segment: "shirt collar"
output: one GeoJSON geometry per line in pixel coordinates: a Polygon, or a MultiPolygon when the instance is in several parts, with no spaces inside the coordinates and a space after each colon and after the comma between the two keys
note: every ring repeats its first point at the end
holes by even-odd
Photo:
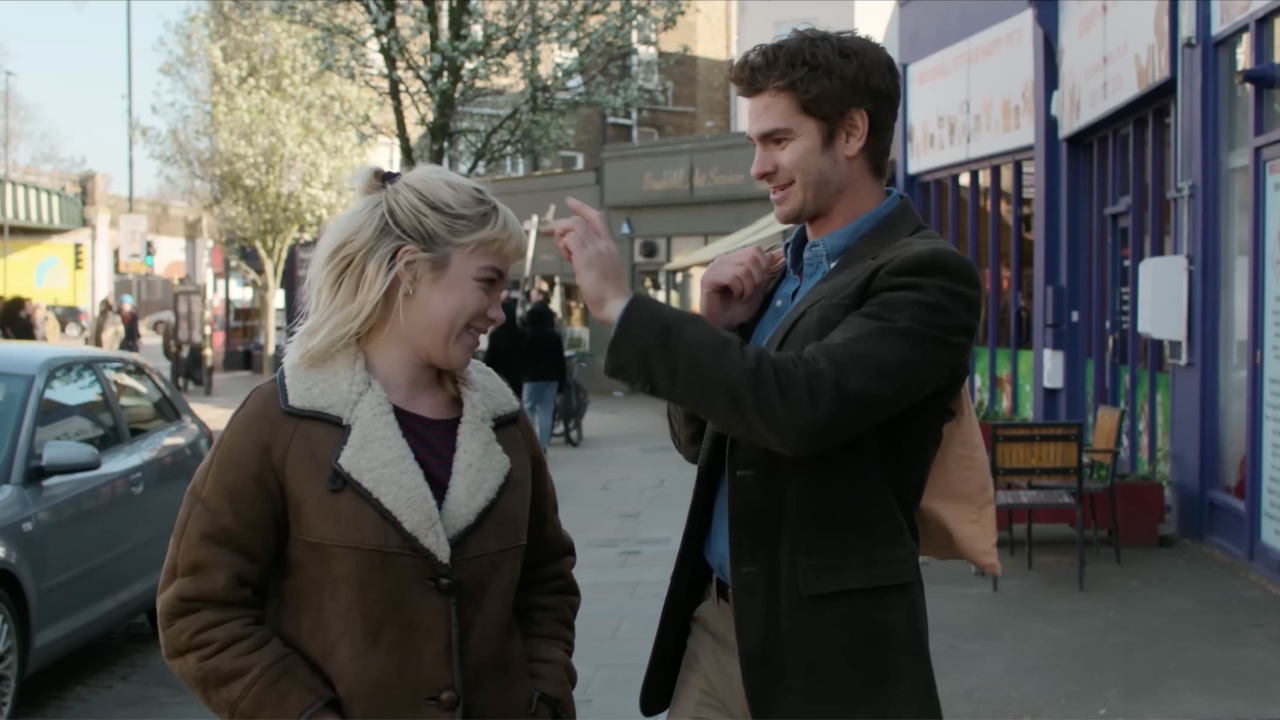
{"type": "Polygon", "coordinates": [[[895,188],[885,188],[886,197],[875,208],[842,227],[810,241],[804,224],[799,225],[783,246],[789,273],[801,277],[804,266],[809,262],[821,263],[823,269],[830,269],[856,242],[860,237],[877,224],[899,204],[902,196],[895,188]]]}

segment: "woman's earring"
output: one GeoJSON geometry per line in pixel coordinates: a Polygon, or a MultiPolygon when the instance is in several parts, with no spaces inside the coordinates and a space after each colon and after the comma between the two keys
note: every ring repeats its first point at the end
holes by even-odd
{"type": "Polygon", "coordinates": [[[411,297],[414,290],[412,285],[407,285],[407,283],[404,287],[404,295],[411,297]]]}

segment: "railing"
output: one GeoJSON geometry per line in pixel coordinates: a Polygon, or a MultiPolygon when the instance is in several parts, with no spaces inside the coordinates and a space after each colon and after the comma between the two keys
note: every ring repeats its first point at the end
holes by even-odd
{"type": "Polygon", "coordinates": [[[14,229],[57,230],[70,230],[84,226],[83,205],[82,199],[75,194],[25,182],[13,181],[6,182],[0,178],[0,220],[7,214],[10,227],[14,229]]]}

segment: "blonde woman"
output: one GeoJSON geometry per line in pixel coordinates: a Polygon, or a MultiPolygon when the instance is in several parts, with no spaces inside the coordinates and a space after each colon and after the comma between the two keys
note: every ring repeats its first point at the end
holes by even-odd
{"type": "Polygon", "coordinates": [[[558,517],[556,495],[535,433],[510,388],[496,373],[471,358],[482,335],[501,321],[507,268],[525,252],[520,221],[478,184],[437,166],[424,166],[404,175],[372,169],[363,176],[360,201],[333,222],[318,243],[307,289],[308,314],[288,346],[278,380],[262,385],[245,400],[192,482],[174,532],[160,583],[158,610],[162,649],[170,668],[219,717],[395,717],[574,717],[574,623],[581,596],[573,575],[575,550],[558,517]]]}

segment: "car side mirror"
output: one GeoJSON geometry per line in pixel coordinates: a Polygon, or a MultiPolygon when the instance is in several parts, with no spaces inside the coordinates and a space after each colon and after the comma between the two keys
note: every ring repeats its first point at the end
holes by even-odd
{"type": "Polygon", "coordinates": [[[96,470],[101,466],[101,458],[97,449],[90,445],[80,442],[51,440],[45,443],[40,460],[35,468],[40,476],[45,477],[96,470]]]}

